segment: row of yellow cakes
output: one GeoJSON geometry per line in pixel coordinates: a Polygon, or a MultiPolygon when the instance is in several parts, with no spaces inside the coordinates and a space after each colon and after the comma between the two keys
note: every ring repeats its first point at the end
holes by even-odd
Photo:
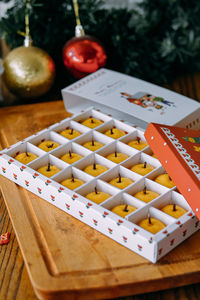
{"type": "MultiPolygon", "coordinates": [[[[142,164],[136,165],[131,168],[131,170],[139,174],[144,175],[148,174],[150,172],[154,169],[154,167],[146,164],[145,162],[144,164],[142,164]]],[[[106,158],[118,164],[125,160],[129,158],[128,154],[116,152],[109,154],[106,158]]],[[[69,151],[69,153],[67,153],[61,157],[61,161],[62,160],[70,164],[72,164],[77,161],[84,157],[76,153],[69,151]]],[[[35,154],[28,152],[24,153],[22,153],[18,155],[14,158],[22,163],[26,164],[37,158],[35,154]]],[[[41,149],[47,152],[56,148],[60,145],[59,144],[55,142],[49,141],[43,141],[37,146],[41,149]]],[[[98,142],[92,140],[92,141],[84,143],[85,144],[81,145],[90,150],[95,151],[102,147],[104,145],[98,142]]]]}
{"type": "MultiPolygon", "coordinates": [[[[146,203],[150,202],[151,201],[160,196],[159,194],[153,191],[152,191],[145,188],[141,191],[140,191],[133,195],[136,198],[146,203]]],[[[115,178],[108,182],[110,184],[119,189],[124,189],[133,183],[134,181],[128,178],[121,177],[119,173],[118,178],[115,178]]],[[[93,164],[88,166],[83,169],[83,171],[95,177],[104,172],[108,169],[104,166],[93,163],[93,164]]],[[[51,167],[50,163],[47,165],[42,167],[37,170],[39,172],[47,177],[51,177],[60,171],[60,169],[53,165],[51,167]]],[[[77,178],[72,177],[71,179],[67,179],[61,182],[61,184],[72,190],[73,190],[85,183],[85,182],[77,178]]]]}
{"type": "MultiPolygon", "coordinates": [[[[145,162],[141,164],[137,164],[130,168],[133,171],[144,176],[156,168],[152,166],[145,162]]],[[[79,154],[72,152],[69,150],[68,152],[59,158],[69,164],[72,164],[79,160],[83,158],[83,156],[79,154]]],[[[130,157],[126,154],[115,151],[114,153],[109,154],[106,158],[112,161],[117,164],[118,164],[129,158],[130,157]]],[[[14,158],[24,164],[26,164],[37,158],[35,154],[28,152],[24,153],[21,153],[16,156],[14,158]]],[[[92,146],[94,142],[93,141],[88,143],[92,146]]]]}
{"type": "MultiPolygon", "coordinates": [[[[39,148],[47,152],[48,152],[60,146],[60,144],[50,140],[46,140],[48,141],[44,141],[37,145],[39,148]]],[[[105,145],[97,141],[92,140],[87,142],[82,145],[83,146],[94,152],[95,151],[103,147],[105,145]]],[[[127,145],[138,150],[142,150],[148,146],[148,145],[146,142],[142,141],[139,140],[141,139],[137,139],[127,143],[127,145]]],[[[72,131],[71,127],[70,129],[63,130],[60,134],[65,137],[71,140],[80,135],[81,135],[78,131],[74,130],[72,131]],[[70,136],[70,132],[73,132],[72,136],[71,134],[70,136]]],[[[115,138],[118,139],[119,137],[115,138]]]]}
{"type": "MultiPolygon", "coordinates": [[[[73,128],[68,127],[58,133],[70,140],[74,139],[81,135],[82,133],[77,130],[73,128]]],[[[116,127],[114,127],[107,130],[104,133],[104,134],[114,139],[118,139],[128,133],[116,127]]],[[[90,128],[93,129],[103,123],[103,121],[91,117],[81,122],[81,124],[90,128]]],[[[47,152],[48,152],[54,149],[59,146],[59,144],[53,141],[44,141],[37,146],[42,149],[47,152]]],[[[137,137],[136,140],[128,142],[128,145],[139,150],[141,150],[147,147],[148,146],[146,142],[142,141],[141,138],[137,137]]],[[[102,144],[95,141],[96,144],[97,142],[98,147],[94,150],[91,148],[92,151],[95,151],[104,145],[102,144]]]]}
{"type": "MultiPolygon", "coordinates": [[[[141,220],[138,225],[148,231],[154,234],[158,232],[163,229],[166,225],[164,223],[157,219],[149,217],[149,218],[141,220]]],[[[175,218],[178,218],[187,212],[185,209],[175,204],[170,204],[164,207],[160,210],[175,218]]],[[[98,191],[95,187],[95,191],[88,194],[84,197],[98,204],[101,203],[112,196],[108,194],[101,191],[98,191]]],[[[147,203],[151,201],[159,196],[159,194],[148,190],[145,187],[144,190],[132,195],[136,198],[147,203]]],[[[124,217],[129,214],[136,210],[138,208],[126,204],[118,205],[111,209],[113,213],[120,215],[118,216],[124,217]]],[[[84,181],[73,177],[73,174],[71,178],[67,178],[60,183],[68,188],[73,190],[84,184],[84,181]]],[[[57,168],[57,167],[49,164],[38,169],[38,173],[39,172],[49,177],[54,175],[61,170],[57,168]]],[[[129,181],[128,178],[122,178],[119,174],[119,177],[110,181],[109,183],[117,187],[122,189],[132,183],[132,181],[129,181]]],[[[92,172],[95,172],[97,166],[94,164],[89,166],[84,169],[87,173],[89,167],[91,168],[92,172]]]]}
{"type": "MultiPolygon", "coordinates": [[[[104,134],[114,139],[118,139],[120,138],[126,134],[126,132],[122,130],[115,127],[112,128],[104,132],[104,134]]],[[[102,124],[104,122],[101,120],[99,120],[95,118],[90,117],[82,122],[79,122],[83,125],[93,129],[102,124]]],[[[132,141],[128,143],[128,145],[139,150],[141,150],[148,146],[147,143],[143,141],[138,137],[135,141],[132,141]]]]}
{"type": "MultiPolygon", "coordinates": [[[[154,234],[155,234],[161,230],[166,226],[163,222],[155,218],[148,217],[147,219],[143,219],[137,224],[144,229],[154,234]]],[[[169,204],[160,209],[161,211],[175,218],[179,218],[186,213],[186,210],[180,206],[174,203],[175,204],[169,204]]],[[[94,191],[89,193],[85,195],[85,199],[86,198],[98,204],[99,204],[111,197],[111,195],[102,191],[98,191],[96,187],[95,187],[94,191]]],[[[116,214],[124,218],[125,217],[136,210],[137,208],[131,205],[125,204],[121,204],[112,208],[111,211],[116,214]]],[[[70,189],[75,189],[85,183],[81,180],[76,178],[72,177],[65,180],[60,183],[70,189]]],[[[134,196],[134,197],[144,201],[151,199],[151,200],[159,196],[157,193],[145,190],[142,191],[137,193],[134,196]],[[147,196],[147,199],[144,198],[147,196]]]]}
{"type": "MultiPolygon", "coordinates": [[[[164,228],[166,225],[158,219],[149,217],[149,218],[141,220],[138,224],[139,226],[152,233],[155,234],[164,228]]],[[[165,213],[175,218],[179,218],[186,213],[186,210],[180,206],[176,204],[170,204],[165,206],[160,210],[165,213]]],[[[99,191],[95,188],[93,192],[88,193],[85,197],[90,200],[98,204],[100,204],[112,196],[109,194],[102,191],[99,191]]],[[[136,198],[146,203],[150,202],[159,196],[159,194],[155,192],[148,190],[145,187],[144,190],[140,191],[133,195],[136,198]]],[[[120,216],[124,218],[124,217],[133,212],[138,208],[131,205],[124,204],[120,205],[113,207],[111,211],[120,216]]],[[[72,174],[72,177],[62,181],[61,184],[70,189],[73,190],[81,186],[85,182],[77,178],[74,178],[72,174]]],[[[133,182],[129,178],[123,178],[119,177],[110,181],[109,183],[121,189],[125,188],[127,186],[133,182]]],[[[90,166],[92,170],[96,168],[94,164],[90,166]]],[[[47,171],[48,172],[49,165],[48,164],[47,171]]],[[[41,168],[37,171],[41,172],[41,168]]],[[[85,171],[89,170],[87,167],[85,171]]],[[[53,173],[54,171],[53,167],[52,169],[53,173]]]]}
{"type": "MultiPolygon", "coordinates": [[[[144,220],[141,221],[138,225],[151,232],[155,234],[166,226],[159,220],[152,218],[150,223],[144,220]]],[[[145,187],[144,190],[140,191],[133,195],[136,198],[146,203],[150,202],[159,196],[159,194],[155,192],[148,190],[145,187]]],[[[102,191],[98,191],[95,188],[95,191],[85,195],[86,198],[98,204],[99,204],[111,197],[111,195],[102,191]]],[[[173,204],[173,211],[170,204],[166,206],[161,210],[177,219],[186,212],[183,208],[177,205],[175,207],[173,204]]],[[[81,186],[85,182],[79,179],[72,176],[72,178],[69,178],[62,181],[61,184],[70,189],[73,190],[81,186]]],[[[127,178],[122,178],[119,174],[119,177],[112,180],[109,183],[118,188],[123,189],[134,182],[127,178]]],[[[132,212],[136,210],[136,208],[130,205],[123,207],[123,205],[120,205],[113,208],[112,211],[117,214],[123,217],[132,212]]],[[[96,173],[97,165],[93,164],[85,168],[84,171],[90,174],[90,170],[91,171],[96,173]]],[[[38,171],[41,172],[40,168],[38,171]]],[[[102,166],[99,167],[102,168],[102,166]]]]}
{"type": "MultiPolygon", "coordinates": [[[[159,220],[155,218],[148,217],[148,218],[142,220],[137,224],[144,229],[154,234],[165,228],[165,224],[159,220]]],[[[165,206],[160,210],[175,218],[178,218],[187,212],[185,209],[175,204],[170,204],[165,206]]],[[[101,191],[97,191],[95,187],[95,191],[85,195],[86,198],[98,204],[99,204],[111,197],[111,195],[101,191]]],[[[112,212],[124,218],[124,217],[133,212],[138,208],[127,204],[121,204],[112,208],[112,212]]],[[[158,197],[159,195],[158,193],[148,190],[145,187],[144,190],[140,191],[133,195],[136,198],[147,203],[158,197]]],[[[73,190],[81,186],[85,182],[77,178],[72,177],[66,179],[61,182],[61,184],[69,189],[73,190]]],[[[134,182],[128,178],[122,178],[119,174],[119,177],[112,180],[109,183],[118,188],[123,189],[129,185],[134,182]]],[[[84,171],[91,175],[96,176],[107,170],[105,166],[98,165],[94,163],[93,165],[90,165],[85,168],[84,171]]],[[[48,177],[55,175],[60,169],[53,165],[51,166],[49,162],[49,164],[38,169],[37,171],[48,177]]],[[[165,181],[169,182],[171,184],[173,183],[167,174],[163,174],[158,176],[155,180],[157,182],[165,185],[165,181]]],[[[30,152],[22,155],[26,159],[31,156],[30,152]]],[[[69,153],[69,157],[73,154],[69,153]]]]}
{"type": "MultiPolygon", "coordinates": [[[[49,152],[61,145],[55,141],[47,140],[43,141],[37,145],[38,147],[46,152],[49,152]]],[[[37,158],[35,154],[28,152],[24,153],[21,153],[14,158],[25,164],[26,164],[37,158]]],[[[89,118],[79,123],[83,125],[93,129],[102,124],[104,122],[91,116],[89,118]]],[[[81,135],[82,133],[72,128],[69,127],[59,133],[63,136],[71,140],[81,135]]],[[[126,134],[124,131],[114,127],[104,132],[104,134],[113,138],[117,139],[126,134]]],[[[105,145],[101,143],[93,140],[85,143],[82,146],[92,151],[96,151],[105,145]]],[[[141,141],[141,140],[138,136],[137,139],[128,143],[128,145],[137,149],[141,150],[148,146],[146,142],[141,141]]],[[[114,161],[114,162],[118,163],[124,160],[129,157],[127,155],[122,153],[118,153],[119,156],[111,154],[107,158],[114,161]]],[[[70,160],[66,160],[72,163],[83,157],[72,153],[72,157],[70,154],[70,160]]]]}
{"type": "MultiPolygon", "coordinates": [[[[37,145],[39,148],[46,152],[47,152],[51,151],[60,146],[57,142],[49,140],[46,140],[37,145]]],[[[93,141],[89,141],[82,144],[82,146],[94,152],[103,147],[105,145],[97,141],[91,140],[93,141]]],[[[113,153],[108,158],[116,162],[117,163],[119,163],[124,160],[128,158],[128,155],[122,153],[118,153],[118,157],[113,153]]],[[[31,153],[28,153],[28,155],[21,155],[17,156],[17,157],[20,162],[21,158],[23,161],[25,158],[25,162],[22,162],[27,164],[28,163],[38,157],[35,155],[31,155],[31,153]]],[[[136,140],[137,141],[132,141],[128,143],[129,146],[135,144],[135,146],[137,146],[138,141],[136,140]]],[[[133,147],[139,150],[143,150],[136,147],[133,147]]],[[[144,142],[142,142],[146,144],[145,148],[148,145],[144,142]]]]}
{"type": "MultiPolygon", "coordinates": [[[[155,169],[153,166],[149,165],[145,162],[141,164],[137,164],[130,168],[130,170],[143,176],[147,174],[155,169]]],[[[104,166],[97,164],[87,166],[84,170],[85,172],[95,177],[99,176],[99,175],[108,170],[108,168],[104,166]]],[[[169,188],[173,188],[175,185],[171,179],[167,174],[161,174],[154,179],[156,182],[169,188]]],[[[77,161],[84,157],[70,151],[62,156],[61,155],[61,159],[69,164],[72,164],[77,161]]],[[[25,164],[37,158],[33,153],[28,152],[19,154],[14,158],[25,164]]],[[[106,158],[116,163],[118,163],[128,158],[129,157],[125,154],[115,152],[107,156],[106,158]]],[[[121,178],[121,180],[114,179],[110,183],[122,189],[134,182],[128,178],[121,178]]],[[[46,173],[45,171],[46,166],[42,167],[38,172],[42,172],[44,176],[50,177],[54,175],[60,171],[56,166],[52,166],[52,169],[54,169],[54,172],[46,173]]]]}
{"type": "MultiPolygon", "coordinates": [[[[149,218],[141,220],[138,225],[146,230],[154,234],[158,232],[163,229],[166,225],[162,222],[154,218],[149,217],[149,218]]],[[[185,209],[175,204],[170,204],[165,206],[160,210],[175,218],[178,218],[187,212],[185,209]]],[[[107,199],[111,197],[111,195],[98,190],[95,187],[95,191],[88,194],[84,197],[98,204],[102,203],[107,199]]],[[[144,190],[140,191],[133,195],[136,198],[147,203],[158,197],[159,195],[158,193],[148,190],[145,187],[144,190]]],[[[124,217],[129,214],[136,210],[137,208],[127,204],[116,205],[111,211],[122,217],[124,217]]],[[[77,178],[74,178],[72,174],[72,178],[68,178],[62,181],[61,184],[70,189],[73,190],[81,186],[85,182],[77,178]]],[[[61,170],[54,165],[50,165],[50,162],[49,164],[38,169],[37,171],[46,176],[51,177],[61,170]]],[[[129,185],[134,182],[128,178],[122,178],[119,174],[119,177],[112,180],[109,183],[118,188],[123,189],[129,185]]],[[[85,172],[94,176],[107,170],[105,166],[98,165],[94,163],[93,165],[90,165],[84,169],[85,172]]],[[[171,178],[166,174],[162,174],[156,177],[155,181],[161,184],[168,186],[173,184],[171,178]]],[[[34,154],[28,152],[26,153],[22,153],[18,155],[26,161],[30,159],[35,159],[34,154]]],[[[69,151],[69,157],[73,158],[69,151]]]]}
{"type": "MultiPolygon", "coordinates": [[[[148,231],[154,234],[158,232],[163,229],[166,225],[159,220],[152,218],[146,218],[148,219],[141,220],[138,225],[148,231]]],[[[175,204],[170,204],[160,209],[164,212],[170,215],[175,218],[178,218],[187,212],[185,209],[175,204]]],[[[95,191],[85,195],[86,198],[98,204],[99,204],[111,197],[111,195],[101,191],[97,191],[95,188],[95,191]]],[[[144,190],[140,191],[133,195],[136,198],[147,203],[158,197],[159,195],[158,193],[148,190],[145,187],[144,190]]],[[[112,208],[112,212],[119,215],[119,216],[124,217],[129,214],[136,210],[137,208],[133,206],[125,204],[119,205],[112,208]]],[[[61,184],[70,189],[73,190],[79,187],[86,182],[85,181],[73,177],[73,174],[72,177],[66,179],[61,182],[61,184]]],[[[49,177],[54,175],[61,170],[55,166],[49,164],[40,168],[37,171],[49,177]]],[[[121,189],[125,188],[125,187],[134,182],[127,178],[122,178],[119,174],[119,177],[112,180],[109,183],[121,189]]],[[[89,166],[94,173],[97,166],[96,167],[94,163],[93,165],[89,166]]],[[[88,167],[83,170],[87,171],[88,167]]]]}
{"type": "MultiPolygon", "coordinates": [[[[83,171],[93,176],[94,177],[96,177],[108,170],[108,168],[104,166],[99,164],[94,163],[91,165],[89,165],[84,168],[83,171]]],[[[114,186],[120,189],[124,189],[125,188],[134,182],[133,180],[129,178],[123,177],[119,174],[118,178],[116,178],[112,179],[109,183],[114,186]]],[[[54,165],[50,165],[50,162],[46,167],[46,165],[38,169],[37,171],[44,175],[48,177],[52,177],[53,176],[60,171],[60,169],[54,165]]],[[[170,177],[166,174],[162,174],[154,178],[156,182],[168,187],[171,188],[175,186],[173,182],[170,177]]],[[[149,191],[145,191],[144,195],[146,199],[145,202],[149,202],[155,198],[154,195],[157,197],[158,196],[156,193],[149,191]]],[[[70,151],[69,152],[69,153],[61,157],[66,160],[68,160],[72,159],[73,160],[78,158],[76,156],[75,159],[70,151]]],[[[32,154],[29,153],[25,154],[25,158],[30,156],[32,154]]],[[[146,164],[144,162],[144,169],[146,168],[146,164]]],[[[140,168],[142,166],[140,165],[136,165],[140,168]]],[[[142,195],[142,199],[144,198],[142,195]]]]}
{"type": "MultiPolygon", "coordinates": [[[[139,226],[150,232],[154,234],[158,232],[163,229],[166,225],[159,220],[150,217],[143,220],[138,223],[139,226]]],[[[179,218],[181,216],[186,213],[186,210],[176,204],[170,204],[165,206],[160,210],[175,218],[179,218]]],[[[90,194],[85,195],[86,198],[98,204],[100,204],[112,196],[106,192],[99,191],[95,188],[94,192],[88,193],[90,194]]],[[[147,203],[158,197],[159,195],[158,193],[148,190],[145,187],[144,190],[140,191],[133,195],[136,198],[147,203]]],[[[125,204],[121,204],[112,208],[112,212],[122,217],[124,217],[136,210],[137,208],[133,206],[125,204]]],[[[72,190],[73,190],[81,186],[85,182],[77,178],[72,177],[66,179],[61,182],[61,184],[72,190]]],[[[109,183],[119,188],[120,183],[123,188],[129,184],[132,184],[119,176],[119,177],[113,180],[109,183]]],[[[55,167],[49,165],[38,169],[38,171],[45,174],[48,172],[53,176],[57,171],[55,167]]],[[[92,169],[97,166],[91,166],[92,169]]]]}
{"type": "MultiPolygon", "coordinates": [[[[155,234],[167,226],[163,222],[155,218],[153,218],[149,216],[149,217],[142,220],[138,223],[139,226],[152,233],[155,234]]],[[[179,218],[187,212],[184,208],[174,203],[173,204],[169,204],[161,208],[160,210],[165,213],[177,219],[179,218]]],[[[111,211],[120,216],[124,218],[125,217],[136,210],[137,208],[128,204],[121,204],[116,206],[111,210],[111,211]]]]}

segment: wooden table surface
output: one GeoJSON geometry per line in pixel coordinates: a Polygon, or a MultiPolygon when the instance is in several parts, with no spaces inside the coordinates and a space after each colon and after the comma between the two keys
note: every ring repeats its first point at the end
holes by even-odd
{"type": "MultiPolygon", "coordinates": [[[[0,233],[11,232],[11,238],[8,245],[0,246],[0,300],[30,300],[37,299],[35,295],[28,276],[20,249],[14,233],[12,225],[8,215],[8,213],[4,203],[2,195],[0,195],[0,233]]],[[[153,299],[166,300],[164,299],[177,300],[196,300],[200,299],[200,284],[196,284],[178,288],[135,296],[120,298],[125,300],[131,299],[135,300],[142,299],[146,300],[153,299]]],[[[200,74],[193,74],[179,78],[167,87],[182,94],[200,101],[200,74]]],[[[17,111],[20,113],[22,107],[18,106],[19,107],[10,107],[2,109],[5,114],[11,114],[17,111]]],[[[45,103],[43,104],[34,104],[39,107],[37,108],[45,111],[45,103]]],[[[31,113],[29,106],[26,106],[27,112],[31,113]]]]}

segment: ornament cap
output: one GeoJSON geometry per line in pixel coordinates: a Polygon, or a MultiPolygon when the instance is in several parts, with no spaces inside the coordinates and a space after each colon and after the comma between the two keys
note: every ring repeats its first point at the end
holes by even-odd
{"type": "Polygon", "coordinates": [[[30,35],[26,35],[24,41],[24,46],[27,47],[32,46],[33,42],[30,35]]]}
{"type": "Polygon", "coordinates": [[[83,25],[76,25],[75,30],[75,37],[81,37],[85,35],[84,30],[82,26],[83,25]]]}

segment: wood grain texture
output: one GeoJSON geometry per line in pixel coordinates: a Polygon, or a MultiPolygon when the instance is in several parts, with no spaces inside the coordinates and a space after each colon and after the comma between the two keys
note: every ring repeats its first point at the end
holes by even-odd
{"type": "MultiPolygon", "coordinates": [[[[111,240],[71,217],[30,193],[12,183],[5,178],[1,178],[1,186],[8,209],[11,216],[31,279],[38,297],[45,299],[77,299],[114,298],[126,295],[130,295],[153,291],[198,282],[200,278],[200,231],[162,259],[158,264],[154,265],[111,240]]],[[[0,110],[0,118],[1,122],[0,135],[1,143],[5,146],[32,134],[68,116],[61,102],[52,102],[16,107],[4,108],[0,110]]],[[[35,299],[32,288],[28,279],[21,254],[1,196],[0,220],[1,232],[12,231],[10,244],[0,248],[0,299],[35,299]]],[[[198,284],[188,287],[162,292],[124,298],[125,299],[168,299],[197,299],[200,292],[198,284]]],[[[169,88],[190,96],[196,95],[200,100],[200,91],[198,87],[199,74],[181,78],[169,88]]]]}

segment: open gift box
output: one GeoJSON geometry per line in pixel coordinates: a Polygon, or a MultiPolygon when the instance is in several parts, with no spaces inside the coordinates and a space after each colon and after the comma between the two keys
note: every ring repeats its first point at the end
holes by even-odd
{"type": "Polygon", "coordinates": [[[92,227],[128,248],[154,262],[167,253],[199,228],[199,221],[185,199],[178,191],[176,187],[170,188],[165,187],[155,182],[154,177],[163,172],[163,168],[159,161],[152,156],[152,151],[148,145],[142,149],[137,149],[130,147],[129,142],[136,140],[139,144],[146,141],[144,135],[144,130],[149,121],[170,120],[170,125],[198,126],[199,107],[197,103],[190,100],[190,104],[186,105],[188,100],[177,94],[133,78],[108,70],[102,69],[63,90],[63,97],[68,110],[75,115],[49,127],[2,151],[0,157],[1,174],[22,186],[52,204],[92,227]],[[164,223],[164,229],[155,234],[150,233],[138,225],[140,221],[149,215],[164,223]],[[161,207],[169,203],[174,203],[183,207],[187,211],[184,215],[177,219],[162,212],[161,207]],[[95,190],[109,193],[110,197],[98,204],[86,198],[87,194],[95,190]],[[143,191],[145,187],[159,195],[155,199],[147,203],[135,197],[137,192],[143,191]],[[128,214],[124,218],[111,211],[116,205],[128,205],[135,206],[135,211],[128,214]],[[72,191],[61,184],[62,181],[73,176],[84,181],[81,186],[72,191]],[[145,162],[153,167],[152,171],[143,176],[130,170],[131,166],[145,162]],[[106,166],[106,171],[96,177],[84,171],[87,166],[94,163],[106,166]],[[40,173],[37,169],[49,163],[58,167],[59,172],[50,178],[40,173]],[[123,189],[111,185],[110,181],[119,175],[128,178],[133,182],[123,189]],[[16,155],[29,151],[37,155],[36,159],[25,165],[15,159],[16,155]],[[61,157],[64,153],[68,154],[69,150],[82,155],[81,159],[71,164],[63,161],[61,157]],[[109,160],[107,156],[115,151],[126,154],[128,158],[118,164],[109,160]],[[38,147],[39,143],[48,139],[58,143],[58,147],[47,152],[38,147]],[[80,135],[71,140],[59,134],[67,128],[79,131],[80,135]],[[80,123],[89,118],[96,118],[103,122],[95,128],[90,128],[80,123]],[[84,147],[84,143],[91,142],[96,141],[102,144],[102,148],[92,151],[84,147]],[[113,139],[111,133],[108,137],[105,132],[115,128],[125,133],[117,139],[113,139]],[[184,100],[185,104],[183,112],[174,119],[172,112],[183,105],[184,100]]]}

